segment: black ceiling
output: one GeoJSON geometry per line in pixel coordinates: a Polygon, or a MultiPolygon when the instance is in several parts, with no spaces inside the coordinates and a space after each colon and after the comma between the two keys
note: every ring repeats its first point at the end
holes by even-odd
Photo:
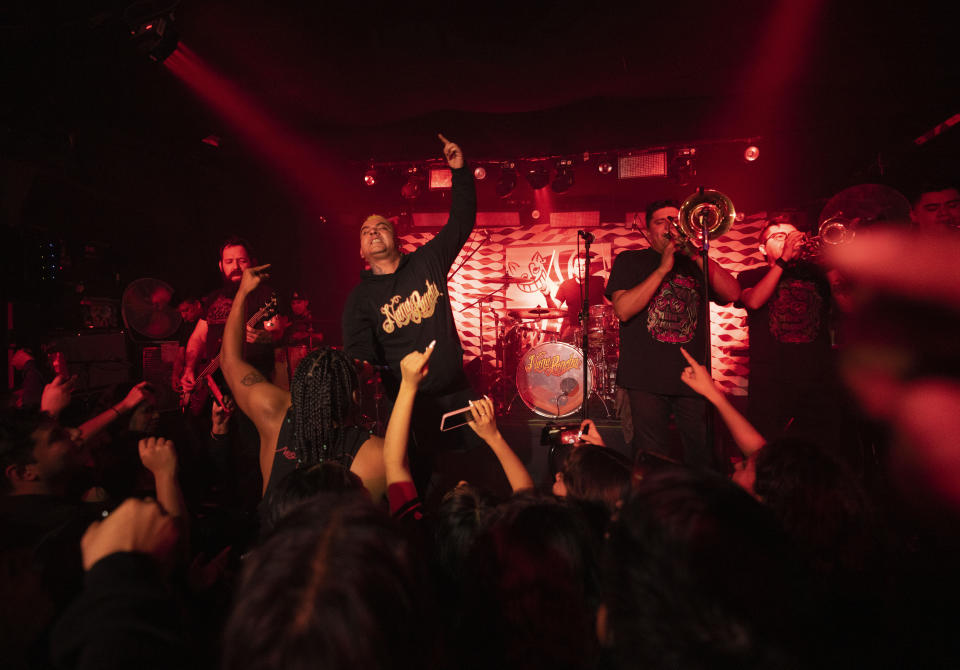
{"type": "MultiPolygon", "coordinates": [[[[875,162],[879,151],[895,157],[910,148],[910,140],[958,111],[958,61],[952,25],[933,2],[794,0],[743,0],[736,2],[591,3],[536,0],[508,4],[368,2],[336,3],[296,0],[181,0],[175,14],[182,42],[295,136],[327,149],[340,160],[410,160],[435,155],[432,134],[440,129],[470,147],[472,156],[489,158],[631,148],[678,142],[751,136],[778,137],[797,154],[815,143],[847,172],[875,162]]],[[[173,146],[193,144],[212,132],[242,148],[242,135],[165,69],[131,52],[120,16],[127,3],[114,0],[22,0],[0,15],[6,97],[0,104],[6,149],[35,154],[67,145],[85,132],[173,146]]],[[[945,135],[938,145],[952,153],[958,142],[945,135]]]]}

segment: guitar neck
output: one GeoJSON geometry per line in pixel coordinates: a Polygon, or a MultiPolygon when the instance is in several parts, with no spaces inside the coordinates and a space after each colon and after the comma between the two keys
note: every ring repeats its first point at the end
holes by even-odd
{"type": "MultiPolygon", "coordinates": [[[[246,322],[246,326],[253,327],[265,316],[273,309],[273,300],[270,300],[262,307],[246,322]]],[[[220,365],[221,355],[219,351],[216,356],[212,359],[196,377],[195,380],[200,380],[216,371],[220,365]]]]}

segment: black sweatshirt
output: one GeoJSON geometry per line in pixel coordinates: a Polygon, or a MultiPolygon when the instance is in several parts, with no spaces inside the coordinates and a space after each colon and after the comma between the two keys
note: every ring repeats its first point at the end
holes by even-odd
{"type": "Polygon", "coordinates": [[[466,166],[453,171],[450,218],[434,238],[412,253],[403,256],[395,273],[378,275],[369,270],[363,272],[361,280],[348,297],[342,318],[344,349],[352,358],[390,367],[383,374],[383,380],[391,395],[395,394],[401,378],[400,360],[413,350],[423,351],[432,340],[436,340],[436,347],[429,362],[429,373],[420,387],[420,393],[438,395],[458,390],[463,383],[463,352],[453,318],[447,288],[447,276],[451,266],[473,229],[476,217],[476,196],[471,168],[466,166]]]}

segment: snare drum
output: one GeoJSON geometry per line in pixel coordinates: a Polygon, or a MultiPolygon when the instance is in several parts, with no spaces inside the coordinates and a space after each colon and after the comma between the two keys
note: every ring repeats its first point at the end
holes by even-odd
{"type": "MultiPolygon", "coordinates": [[[[577,412],[581,407],[583,400],[583,357],[579,349],[565,342],[548,342],[527,350],[517,364],[516,379],[518,393],[525,404],[534,412],[545,417],[560,418],[577,412]]],[[[596,377],[593,361],[588,361],[588,385],[595,390],[596,377]]]]}

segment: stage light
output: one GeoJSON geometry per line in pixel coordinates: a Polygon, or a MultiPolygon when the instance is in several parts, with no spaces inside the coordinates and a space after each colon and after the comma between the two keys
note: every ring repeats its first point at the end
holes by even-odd
{"type": "Polygon", "coordinates": [[[606,175],[612,173],[613,169],[613,164],[608,160],[605,159],[598,164],[598,173],[606,175]]]}
{"type": "Polygon", "coordinates": [[[130,31],[131,38],[137,51],[147,56],[155,62],[161,63],[177,49],[179,42],[179,34],[175,26],[173,12],[180,0],[167,0],[159,2],[155,0],[141,0],[130,5],[123,11],[123,18],[130,31]]]}
{"type": "Polygon", "coordinates": [[[377,179],[377,172],[375,168],[371,167],[371,168],[367,170],[364,176],[364,183],[368,186],[375,186],[377,179]]]}
{"type": "Polygon", "coordinates": [[[759,149],[756,145],[748,146],[744,152],[744,159],[749,162],[755,161],[759,156],[759,149]]]}
{"type": "Polygon", "coordinates": [[[666,151],[650,151],[637,154],[627,154],[619,157],[618,179],[623,179],[653,177],[663,177],[668,175],[667,155],[666,151]]]}
{"type": "Polygon", "coordinates": [[[480,181],[485,179],[487,173],[483,166],[477,166],[474,170],[474,175],[476,180],[480,181]]]}
{"type": "Polygon", "coordinates": [[[696,164],[696,160],[697,149],[692,147],[679,149],[673,155],[670,162],[669,174],[681,185],[688,185],[692,179],[697,175],[696,164]]]}
{"type": "Polygon", "coordinates": [[[550,181],[550,173],[545,163],[541,161],[532,164],[528,166],[525,172],[525,177],[532,189],[537,190],[541,189],[547,186],[550,181]]]}
{"type": "Polygon", "coordinates": [[[557,165],[556,174],[551,184],[551,189],[556,193],[562,193],[568,191],[575,183],[572,161],[568,160],[560,160],[557,165]]]}
{"type": "Polygon", "coordinates": [[[401,194],[405,199],[410,200],[416,199],[422,193],[423,184],[423,180],[416,165],[407,169],[408,180],[401,188],[401,194]]]}
{"type": "Polygon", "coordinates": [[[502,167],[500,176],[495,187],[496,194],[501,198],[507,198],[513,191],[516,188],[518,177],[515,167],[513,163],[505,163],[502,167]]]}

